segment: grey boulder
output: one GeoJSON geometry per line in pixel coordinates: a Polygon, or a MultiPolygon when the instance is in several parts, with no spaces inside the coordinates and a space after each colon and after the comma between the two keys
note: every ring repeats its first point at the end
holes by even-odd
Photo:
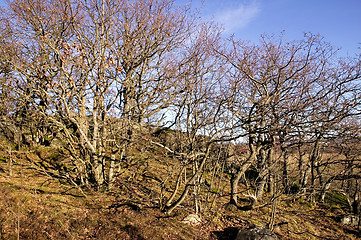
{"type": "Polygon", "coordinates": [[[278,240],[277,236],[270,230],[266,228],[256,227],[252,228],[251,228],[239,231],[235,240],[278,240]]]}

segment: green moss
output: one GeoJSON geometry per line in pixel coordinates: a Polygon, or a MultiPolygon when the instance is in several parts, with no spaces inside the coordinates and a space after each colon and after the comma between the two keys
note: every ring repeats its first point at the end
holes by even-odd
{"type": "Polygon", "coordinates": [[[0,161],[5,163],[6,162],[8,161],[8,158],[6,157],[0,157],[0,161]]]}
{"type": "Polygon", "coordinates": [[[59,152],[56,152],[52,153],[49,157],[49,159],[54,160],[58,160],[60,156],[60,153],[59,152]]]}
{"type": "Polygon", "coordinates": [[[215,188],[210,191],[212,192],[210,193],[217,194],[221,191],[219,190],[221,189],[215,188]]]}
{"type": "Polygon", "coordinates": [[[44,140],[47,141],[51,141],[55,138],[52,136],[48,137],[45,137],[44,140]]]}
{"type": "Polygon", "coordinates": [[[325,203],[327,203],[332,206],[337,206],[340,208],[346,209],[350,209],[350,205],[347,196],[338,190],[333,190],[328,192],[327,191],[325,198],[325,203]]]}
{"type": "Polygon", "coordinates": [[[303,205],[311,209],[313,209],[315,207],[315,203],[311,202],[310,202],[306,200],[301,197],[299,199],[298,197],[298,202],[303,205]]]}
{"type": "Polygon", "coordinates": [[[226,210],[231,212],[238,211],[238,209],[236,205],[232,204],[228,204],[230,203],[226,204],[225,208],[226,210]]]}
{"type": "Polygon", "coordinates": [[[315,207],[315,203],[306,201],[307,202],[304,202],[305,205],[311,209],[313,209],[315,207]]]}

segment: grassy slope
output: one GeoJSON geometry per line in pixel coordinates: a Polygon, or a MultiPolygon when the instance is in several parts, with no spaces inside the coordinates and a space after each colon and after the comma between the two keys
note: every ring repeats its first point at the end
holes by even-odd
{"type": "MultiPolygon", "coordinates": [[[[172,216],[165,216],[153,203],[152,192],[158,192],[154,179],[139,175],[135,176],[124,172],[122,179],[123,184],[118,184],[113,193],[96,193],[87,192],[86,197],[78,190],[60,183],[32,169],[29,163],[23,160],[24,156],[17,156],[12,171],[12,176],[9,176],[7,161],[8,153],[0,150],[0,239],[16,239],[19,228],[20,239],[229,239],[234,235],[238,228],[243,228],[253,224],[264,224],[268,222],[272,206],[267,205],[253,210],[247,211],[225,209],[224,205],[227,201],[228,196],[220,197],[215,207],[201,216],[205,222],[200,226],[191,226],[180,222],[190,211],[186,206],[178,208],[172,216]]],[[[282,196],[278,202],[275,224],[287,222],[275,228],[276,234],[282,239],[357,239],[357,234],[356,228],[345,226],[335,221],[333,217],[344,212],[336,207],[327,208],[323,205],[313,206],[293,196],[282,196]]],[[[147,176],[156,175],[159,162],[155,163],[150,159],[148,164],[155,166],[148,169],[147,176]]]]}

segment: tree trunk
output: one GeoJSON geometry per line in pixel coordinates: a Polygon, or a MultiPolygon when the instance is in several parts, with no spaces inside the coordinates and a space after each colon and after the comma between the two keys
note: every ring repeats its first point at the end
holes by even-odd
{"type": "Polygon", "coordinates": [[[274,146],[272,146],[268,153],[268,157],[267,162],[268,160],[268,166],[267,170],[268,174],[268,192],[273,195],[275,192],[275,177],[274,168],[272,168],[272,164],[274,164],[275,157],[274,156],[275,153],[274,146]]]}
{"type": "Polygon", "coordinates": [[[288,170],[288,157],[286,153],[282,153],[283,157],[283,169],[282,173],[284,174],[282,174],[283,180],[283,185],[286,190],[287,193],[289,190],[290,185],[289,181],[288,170]]]}
{"type": "Polygon", "coordinates": [[[177,193],[182,179],[182,175],[184,170],[186,170],[186,166],[184,165],[181,170],[177,178],[175,188],[173,191],[172,195],[169,198],[165,204],[165,206],[166,206],[170,205],[177,193]]]}
{"type": "Polygon", "coordinates": [[[326,183],[322,189],[322,191],[320,197],[320,202],[324,203],[322,202],[324,202],[327,191],[330,187],[333,180],[333,178],[330,178],[326,183]]]}
{"type": "Polygon", "coordinates": [[[238,171],[238,172],[232,175],[230,182],[231,186],[231,190],[230,201],[229,203],[237,206],[238,202],[237,198],[238,192],[238,185],[239,181],[241,178],[249,168],[256,160],[256,147],[254,146],[252,146],[250,150],[251,150],[250,156],[249,156],[247,160],[243,165],[238,171]]]}
{"type": "Polygon", "coordinates": [[[92,157],[93,168],[94,176],[94,182],[98,188],[98,189],[102,186],[104,182],[103,169],[102,159],[99,159],[99,157],[97,154],[93,154],[92,157]]]}
{"type": "Polygon", "coordinates": [[[207,161],[209,152],[209,145],[207,151],[206,149],[206,154],[204,155],[198,168],[193,175],[188,181],[185,186],[185,188],[182,193],[180,197],[172,204],[168,207],[166,209],[166,213],[169,214],[177,207],[183,202],[189,191],[191,186],[193,185],[194,181],[196,181],[200,175],[201,171],[202,171],[204,166],[207,161]]]}
{"type": "Polygon", "coordinates": [[[275,177],[273,172],[274,171],[268,170],[268,191],[272,196],[275,192],[275,177]]]}
{"type": "Polygon", "coordinates": [[[115,154],[112,153],[110,159],[110,163],[108,177],[108,190],[111,190],[113,186],[113,184],[115,180],[115,154]]]}
{"type": "Polygon", "coordinates": [[[255,197],[256,197],[257,201],[262,198],[264,192],[264,188],[266,184],[266,178],[267,177],[263,176],[257,185],[255,197]]]}
{"type": "Polygon", "coordinates": [[[311,170],[310,166],[307,166],[303,172],[301,180],[301,186],[302,188],[306,188],[306,187],[308,183],[309,177],[311,170]]]}
{"type": "Polygon", "coordinates": [[[316,166],[318,165],[317,161],[318,162],[320,147],[320,140],[321,139],[317,138],[315,143],[313,149],[310,159],[311,167],[311,185],[312,189],[314,187],[317,175],[316,172],[316,166]]]}

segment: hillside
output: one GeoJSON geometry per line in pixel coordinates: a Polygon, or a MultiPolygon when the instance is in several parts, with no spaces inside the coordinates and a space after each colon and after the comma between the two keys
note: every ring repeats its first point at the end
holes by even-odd
{"type": "MultiPolygon", "coordinates": [[[[0,239],[17,239],[18,235],[20,239],[216,239],[232,239],[239,228],[246,228],[252,225],[266,225],[271,221],[272,207],[275,211],[274,231],[280,239],[357,239],[361,237],[360,232],[354,227],[336,222],[336,217],[345,214],[349,211],[344,202],[335,200],[337,195],[328,195],[329,202],[323,204],[317,203],[313,204],[305,200],[301,194],[281,194],[276,201],[270,201],[270,196],[266,194],[264,198],[252,209],[238,209],[226,205],[229,199],[229,177],[227,173],[221,184],[223,188],[210,208],[205,202],[200,209],[202,221],[200,225],[192,226],[181,221],[193,211],[190,197],[169,215],[162,212],[159,206],[159,197],[160,191],[159,182],[163,175],[162,171],[167,168],[166,164],[162,165],[160,159],[164,157],[162,152],[154,153],[143,153],[143,160],[123,166],[123,173],[115,184],[112,191],[104,192],[96,192],[90,189],[78,189],[64,182],[57,180],[34,168],[36,159],[36,151],[42,155],[44,159],[54,157],[54,152],[59,150],[49,147],[40,147],[36,149],[23,149],[21,153],[15,151],[11,152],[12,166],[9,165],[9,150],[11,146],[3,140],[0,155],[0,239]]],[[[247,205],[246,201],[240,204],[247,205]]]]}
{"type": "Polygon", "coordinates": [[[58,0],[45,1],[9,0],[0,12],[0,239],[233,239],[239,229],[262,227],[270,234],[276,233],[280,239],[357,239],[361,235],[361,55],[341,58],[338,49],[317,33],[308,32],[292,40],[283,32],[262,34],[256,42],[224,34],[224,28],[215,21],[205,18],[190,4],[174,0],[111,0],[74,1],[58,0]],[[341,223],[342,217],[351,215],[353,226],[341,223]],[[193,225],[188,223],[191,216],[193,225]]]}

